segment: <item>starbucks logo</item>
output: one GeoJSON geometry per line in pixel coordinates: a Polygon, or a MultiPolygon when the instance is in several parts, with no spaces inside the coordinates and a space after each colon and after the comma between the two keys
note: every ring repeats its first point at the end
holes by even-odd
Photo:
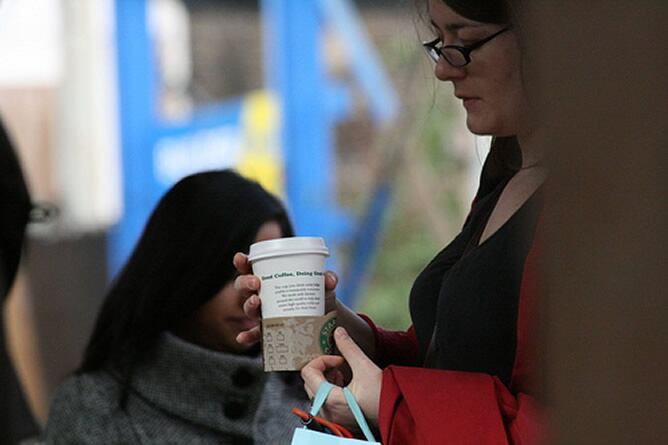
{"type": "Polygon", "coordinates": [[[319,341],[321,352],[325,354],[332,354],[334,351],[333,332],[336,327],[336,317],[331,317],[323,326],[320,331],[319,341]]]}

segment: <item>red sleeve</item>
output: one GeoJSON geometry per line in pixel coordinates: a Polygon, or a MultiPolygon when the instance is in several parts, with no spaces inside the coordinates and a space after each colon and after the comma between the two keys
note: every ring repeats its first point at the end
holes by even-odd
{"type": "Polygon", "coordinates": [[[545,420],[539,406],[531,396],[522,393],[514,395],[496,378],[486,374],[418,368],[398,367],[392,366],[384,370],[379,415],[379,425],[384,445],[415,444],[433,445],[440,444],[515,444],[530,445],[544,443],[545,420]]]}
{"type": "Polygon", "coordinates": [[[413,325],[406,331],[390,331],[377,327],[370,318],[363,314],[359,314],[367,323],[371,328],[375,337],[375,354],[374,361],[379,367],[383,368],[391,364],[398,365],[414,366],[417,365],[418,349],[418,344],[413,325]]]}

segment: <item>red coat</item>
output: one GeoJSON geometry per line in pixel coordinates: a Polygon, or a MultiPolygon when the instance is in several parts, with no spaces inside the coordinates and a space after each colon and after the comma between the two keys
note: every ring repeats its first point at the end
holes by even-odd
{"type": "Polygon", "coordinates": [[[538,232],[526,260],[521,282],[517,331],[517,347],[510,387],[506,386],[498,378],[488,374],[402,366],[416,363],[417,340],[413,328],[405,332],[390,332],[377,328],[367,319],[376,333],[377,356],[381,364],[390,364],[384,368],[379,412],[379,425],[383,445],[416,444],[434,445],[439,444],[514,444],[531,445],[545,442],[546,432],[546,417],[543,409],[534,397],[533,375],[535,332],[533,309],[538,289],[536,284],[538,232]]]}

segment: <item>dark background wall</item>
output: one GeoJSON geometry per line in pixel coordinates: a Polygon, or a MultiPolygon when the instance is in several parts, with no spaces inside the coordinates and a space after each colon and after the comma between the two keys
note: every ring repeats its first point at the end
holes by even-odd
{"type": "Polygon", "coordinates": [[[668,386],[665,379],[668,366],[668,276],[666,269],[668,238],[668,42],[664,33],[668,22],[668,1],[530,1],[527,22],[539,96],[537,106],[545,126],[544,145],[556,159],[550,212],[551,234],[548,269],[550,282],[546,313],[547,400],[554,416],[554,444],[663,444],[668,436],[668,386]]]}

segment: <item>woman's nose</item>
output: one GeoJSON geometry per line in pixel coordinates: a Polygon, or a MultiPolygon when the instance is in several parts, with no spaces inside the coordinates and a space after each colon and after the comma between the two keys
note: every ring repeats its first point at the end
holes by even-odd
{"type": "Polygon", "coordinates": [[[450,81],[454,79],[458,79],[464,77],[466,73],[465,67],[454,67],[451,65],[441,56],[435,66],[434,71],[436,78],[442,81],[450,81]]]}

